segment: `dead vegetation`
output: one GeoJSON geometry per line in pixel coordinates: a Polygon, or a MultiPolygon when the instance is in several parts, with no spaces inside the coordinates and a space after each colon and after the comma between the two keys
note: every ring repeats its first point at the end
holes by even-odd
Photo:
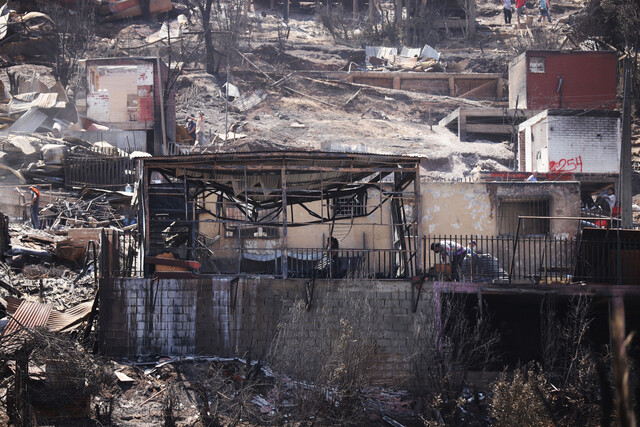
{"type": "Polygon", "coordinates": [[[364,420],[363,403],[363,390],[376,384],[375,371],[377,352],[376,333],[380,320],[375,313],[369,297],[360,293],[344,289],[339,292],[337,307],[308,308],[303,301],[295,302],[279,323],[267,359],[276,373],[274,390],[277,398],[276,407],[283,405],[279,410],[286,414],[291,410],[286,408],[285,396],[293,395],[286,399],[295,404],[297,410],[289,416],[303,421],[311,415],[332,425],[358,424],[364,420]]]}

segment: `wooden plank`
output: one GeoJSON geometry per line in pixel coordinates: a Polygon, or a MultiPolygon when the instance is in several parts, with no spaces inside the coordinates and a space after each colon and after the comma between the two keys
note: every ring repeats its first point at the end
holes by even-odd
{"type": "Polygon", "coordinates": [[[450,126],[448,125],[455,126],[457,130],[457,122],[459,114],[462,109],[460,108],[455,109],[455,110],[439,121],[439,125],[445,127],[450,126]]]}
{"type": "Polygon", "coordinates": [[[330,78],[350,77],[357,78],[385,78],[390,79],[395,76],[399,76],[404,80],[410,79],[427,80],[446,80],[448,85],[449,78],[453,77],[457,80],[496,80],[500,79],[502,75],[499,73],[454,73],[438,72],[434,73],[407,72],[387,72],[365,71],[345,72],[329,72],[324,75],[330,78]]]}
{"type": "Polygon", "coordinates": [[[485,83],[484,83],[460,95],[458,95],[459,98],[463,98],[468,97],[473,95],[477,95],[484,90],[488,89],[496,82],[490,81],[485,83]]]}
{"type": "Polygon", "coordinates": [[[458,120],[458,133],[459,139],[462,143],[463,142],[467,140],[466,127],[466,121],[467,115],[465,111],[464,110],[460,110],[458,120]]]}
{"type": "Polygon", "coordinates": [[[466,130],[465,128],[467,134],[471,133],[494,134],[511,134],[515,128],[509,124],[466,124],[466,130]]]}
{"type": "Polygon", "coordinates": [[[180,267],[186,268],[199,269],[201,264],[197,261],[184,260],[167,258],[146,256],[145,258],[145,262],[151,264],[156,265],[160,265],[180,267]]]}

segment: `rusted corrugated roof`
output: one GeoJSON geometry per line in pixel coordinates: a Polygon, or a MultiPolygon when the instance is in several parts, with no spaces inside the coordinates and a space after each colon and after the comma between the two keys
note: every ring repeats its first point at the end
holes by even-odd
{"type": "Polygon", "coordinates": [[[3,330],[1,336],[9,336],[18,332],[24,329],[31,329],[42,326],[45,326],[52,310],[52,305],[23,301],[14,314],[7,325],[3,330]]]}
{"type": "Polygon", "coordinates": [[[7,313],[11,315],[13,315],[17,310],[20,305],[23,301],[24,300],[11,296],[7,295],[9,296],[6,296],[7,306],[7,313]]]}
{"type": "Polygon", "coordinates": [[[63,312],[53,310],[51,305],[34,302],[25,301],[12,297],[7,297],[7,311],[12,317],[0,336],[7,336],[19,330],[23,327],[29,329],[40,326],[46,326],[50,331],[57,332],[64,330],[86,319],[90,312],[94,301],[88,301],[77,305],[63,312]]]}
{"type": "Polygon", "coordinates": [[[47,327],[54,332],[58,332],[66,329],[84,320],[89,315],[94,301],[87,301],[69,309],[64,312],[60,312],[55,310],[52,311],[47,322],[47,327]]]}

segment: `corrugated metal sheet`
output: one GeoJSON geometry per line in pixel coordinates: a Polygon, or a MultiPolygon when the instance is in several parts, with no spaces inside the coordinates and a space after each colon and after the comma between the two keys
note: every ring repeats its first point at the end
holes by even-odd
{"type": "Polygon", "coordinates": [[[24,114],[15,122],[11,126],[9,130],[11,132],[34,132],[45,122],[48,117],[48,115],[41,110],[32,108],[24,114]]]}
{"type": "Polygon", "coordinates": [[[401,51],[400,56],[409,57],[416,57],[420,56],[421,52],[421,48],[409,48],[405,46],[404,45],[401,51]]]}
{"type": "Polygon", "coordinates": [[[53,307],[47,304],[43,304],[31,302],[23,301],[14,314],[0,336],[10,336],[19,332],[25,328],[30,329],[46,325],[53,307]]]}
{"type": "Polygon", "coordinates": [[[56,93],[40,93],[31,103],[31,108],[42,108],[46,109],[51,108],[56,106],[58,94],[56,93]]]}
{"type": "Polygon", "coordinates": [[[24,300],[10,296],[6,296],[7,306],[7,313],[11,315],[15,313],[22,302],[24,300]]]}
{"type": "Polygon", "coordinates": [[[29,139],[23,136],[11,136],[7,142],[15,147],[19,149],[26,155],[35,154],[36,150],[32,145],[29,139]]]}
{"type": "Polygon", "coordinates": [[[382,59],[387,59],[391,58],[397,54],[397,48],[386,47],[382,46],[367,46],[365,50],[366,56],[366,60],[373,56],[382,59]]]}
{"type": "Polygon", "coordinates": [[[30,92],[17,95],[14,96],[9,103],[9,110],[10,114],[24,112],[34,108],[41,108],[45,109],[54,108],[66,108],[66,102],[58,100],[59,93],[46,93],[30,92]]]}
{"type": "Polygon", "coordinates": [[[69,309],[64,312],[52,311],[47,322],[47,326],[51,331],[56,332],[62,331],[84,320],[89,315],[94,301],[87,301],[69,309]]]}
{"type": "Polygon", "coordinates": [[[254,107],[267,98],[267,92],[261,89],[256,89],[254,92],[247,94],[242,95],[231,103],[232,106],[240,111],[246,111],[254,107]]]}

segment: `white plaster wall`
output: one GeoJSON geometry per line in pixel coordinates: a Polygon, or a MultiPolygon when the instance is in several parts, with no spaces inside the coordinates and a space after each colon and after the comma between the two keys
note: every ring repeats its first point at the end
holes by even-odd
{"type": "Polygon", "coordinates": [[[422,181],[421,185],[422,193],[422,217],[423,233],[428,234],[439,234],[468,235],[475,234],[490,235],[495,233],[495,223],[490,196],[487,186],[482,183],[461,183],[427,182],[422,181]]]}
{"type": "Polygon", "coordinates": [[[547,123],[548,117],[531,126],[532,151],[531,155],[533,156],[532,163],[533,171],[544,172],[549,172],[548,154],[547,131],[547,123]]]}

